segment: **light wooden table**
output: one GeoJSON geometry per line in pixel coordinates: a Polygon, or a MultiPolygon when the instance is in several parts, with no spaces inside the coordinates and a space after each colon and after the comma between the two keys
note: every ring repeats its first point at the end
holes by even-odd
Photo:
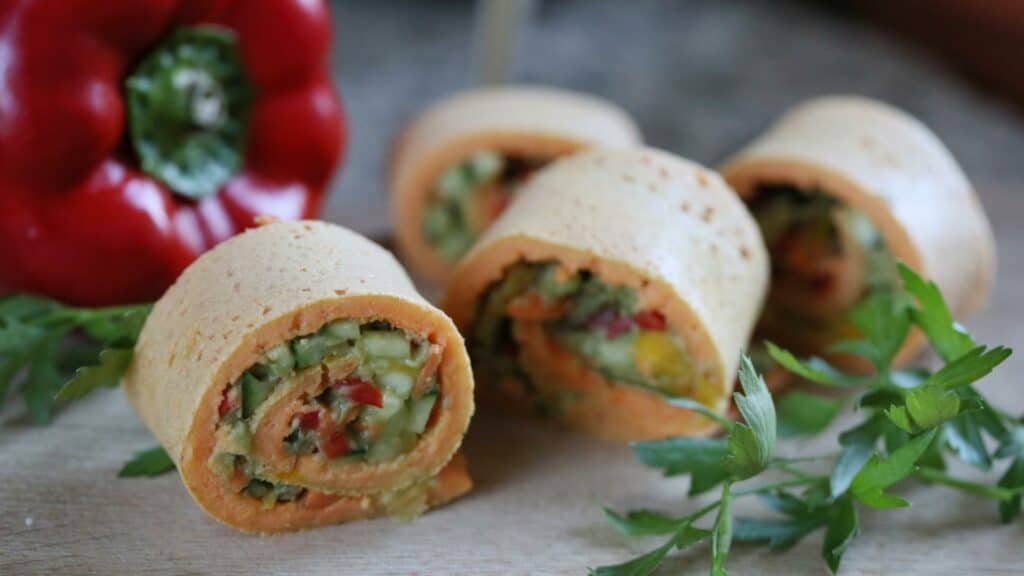
{"type": "MultiPolygon", "coordinates": [[[[272,537],[245,536],[213,521],[196,507],[174,473],[153,479],[116,479],[116,472],[128,456],[155,443],[117,390],[96,395],[60,414],[51,428],[37,428],[9,409],[0,430],[0,574],[206,574],[255,576],[261,574],[427,574],[583,574],[588,566],[618,562],[654,544],[620,537],[605,523],[599,508],[603,503],[617,508],[646,507],[679,511],[696,505],[684,502],[685,480],[665,480],[635,462],[629,450],[559,431],[544,424],[479,414],[465,443],[477,488],[467,497],[408,524],[382,519],[272,537]]],[[[842,574],[1020,574],[1024,569],[1024,522],[1001,527],[991,501],[919,484],[907,490],[912,509],[862,516],[862,534],[844,560],[842,574]]],[[[1024,351],[1022,292],[1024,277],[1019,251],[1024,245],[1024,191],[1011,186],[982,186],[983,198],[996,229],[1000,248],[1000,276],[991,310],[970,324],[982,342],[1009,344],[1019,352],[982,386],[1005,406],[1024,410],[1021,370],[1024,351]]],[[[825,574],[819,533],[782,555],[738,544],[728,564],[732,574],[825,574]]],[[[664,573],[705,574],[708,555],[700,549],[670,558],[664,573]]],[[[782,450],[792,455],[822,451],[821,443],[783,442],[782,450]]],[[[741,514],[765,513],[750,502],[737,508],[741,514]]]]}

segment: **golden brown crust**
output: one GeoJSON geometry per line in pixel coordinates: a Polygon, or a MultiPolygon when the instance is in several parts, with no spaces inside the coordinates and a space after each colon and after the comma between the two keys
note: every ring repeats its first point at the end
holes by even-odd
{"type": "MultiPolygon", "coordinates": [[[[989,223],[971,186],[948,150],[925,126],[903,112],[882,103],[856,97],[825,97],[806,102],[783,116],[773,127],[724,164],[721,172],[741,196],[749,198],[760,184],[786,184],[805,189],[815,189],[836,197],[867,215],[882,235],[890,252],[915,270],[936,282],[959,319],[983,308],[994,280],[995,248],[989,223]]],[[[898,362],[906,362],[923,345],[923,337],[915,332],[901,351],[898,362]]]]}
{"type": "MultiPolygon", "coordinates": [[[[589,269],[609,283],[633,286],[638,292],[642,305],[662,311],[695,360],[698,373],[707,375],[708,403],[720,412],[726,409],[741,350],[745,346],[767,287],[767,255],[756,224],[730,188],[713,172],[669,154],[652,149],[584,151],[558,161],[542,171],[518,193],[518,199],[457,266],[442,305],[463,331],[471,328],[482,293],[517,261],[559,260],[568,270],[589,269]]],[[[561,377],[575,380],[564,387],[580,387],[585,398],[569,421],[575,426],[615,440],[707,433],[711,426],[702,418],[691,418],[686,410],[668,407],[658,396],[639,388],[561,373],[561,377]],[[629,415],[611,420],[608,416],[614,409],[629,415]],[[597,381],[615,392],[597,391],[597,381]]],[[[551,352],[534,351],[534,368],[543,363],[538,355],[551,352]]],[[[549,370],[572,371],[570,364],[549,370]]],[[[498,384],[484,382],[481,389],[498,384]]]]}
{"type": "Polygon", "coordinates": [[[197,502],[215,518],[244,530],[269,531],[302,528],[306,522],[321,523],[314,513],[298,513],[299,504],[285,504],[263,511],[259,502],[231,491],[207,463],[214,449],[218,402],[223,391],[270,348],[300,335],[312,333],[328,322],[339,318],[383,319],[404,330],[425,337],[444,349],[439,378],[442,406],[437,417],[411,452],[389,462],[375,464],[361,463],[334,467],[307,457],[285,480],[317,488],[322,492],[377,498],[385,493],[430,481],[456,453],[473,411],[472,376],[461,337],[449,319],[418,295],[405,273],[389,253],[361,236],[339,227],[317,222],[272,223],[227,241],[197,260],[155,305],[136,346],[135,358],[125,378],[125,393],[142,418],[174,459],[185,484],[197,502]]]}
{"type": "Polygon", "coordinates": [[[391,164],[391,199],[395,225],[396,244],[399,253],[415,274],[436,283],[442,283],[448,279],[453,263],[439,256],[423,237],[423,211],[433,185],[443,170],[479,150],[493,150],[513,156],[540,157],[558,157],[588,146],[614,147],[636,145],[640,140],[636,126],[624,112],[610,104],[592,97],[554,89],[526,87],[481,88],[459,94],[435,104],[415,120],[396,142],[391,164]]]}

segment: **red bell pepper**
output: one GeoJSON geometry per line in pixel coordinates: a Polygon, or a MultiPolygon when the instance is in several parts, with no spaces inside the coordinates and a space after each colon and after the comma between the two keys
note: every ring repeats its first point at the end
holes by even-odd
{"type": "Polygon", "coordinates": [[[638,327],[642,330],[651,331],[663,331],[667,329],[667,319],[659,310],[647,309],[639,312],[635,314],[633,320],[638,327]]]}
{"type": "Polygon", "coordinates": [[[346,144],[343,110],[329,78],[330,16],[325,2],[312,0],[0,0],[0,247],[0,290],[41,293],[74,304],[99,305],[154,300],[198,254],[249,226],[259,214],[290,220],[317,215],[326,186],[346,144]]]}
{"type": "Polygon", "coordinates": [[[320,418],[318,409],[299,413],[297,417],[298,421],[297,423],[299,429],[305,431],[317,429],[320,423],[320,418]]]}
{"type": "Polygon", "coordinates": [[[383,407],[383,396],[381,391],[374,385],[372,381],[356,376],[349,376],[333,384],[342,394],[357,404],[363,405],[367,405],[379,408],[383,407]]]}

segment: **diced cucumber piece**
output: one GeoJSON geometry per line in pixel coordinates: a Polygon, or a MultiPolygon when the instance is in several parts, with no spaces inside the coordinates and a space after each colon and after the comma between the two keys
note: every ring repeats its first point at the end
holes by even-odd
{"type": "Polygon", "coordinates": [[[431,392],[414,401],[411,405],[408,425],[408,429],[417,434],[421,434],[425,429],[429,420],[434,406],[438,398],[438,392],[431,392]]]}
{"type": "Polygon", "coordinates": [[[404,400],[408,398],[411,392],[415,382],[414,376],[404,371],[393,370],[385,373],[379,378],[379,382],[384,388],[388,392],[404,400]]]}
{"type": "Polygon", "coordinates": [[[438,181],[437,185],[438,197],[445,199],[456,199],[467,193],[471,187],[470,175],[463,165],[459,164],[446,169],[441,175],[438,181]]]}
{"type": "Polygon", "coordinates": [[[264,471],[264,467],[260,463],[242,456],[240,456],[242,463],[242,469],[245,476],[250,478],[254,478],[262,475],[264,471]]]}
{"type": "Polygon", "coordinates": [[[627,334],[614,339],[608,339],[603,333],[586,331],[569,331],[561,334],[560,339],[568,348],[581,356],[595,369],[611,379],[641,384],[647,384],[636,365],[634,353],[635,333],[627,334]]]}
{"type": "Polygon", "coordinates": [[[275,384],[274,382],[260,380],[248,373],[243,376],[242,383],[242,396],[243,418],[249,418],[270,394],[275,384]]]}
{"type": "Polygon", "coordinates": [[[261,499],[267,496],[273,491],[274,487],[272,483],[258,479],[251,479],[244,489],[245,493],[252,498],[261,499]]]}
{"type": "Polygon", "coordinates": [[[226,480],[232,475],[235,469],[235,465],[236,455],[229,452],[218,451],[211,456],[208,462],[210,469],[221,478],[226,480]]]}
{"type": "Polygon", "coordinates": [[[278,484],[274,486],[273,493],[277,502],[290,502],[295,500],[304,494],[305,488],[299,486],[284,484],[278,484]]]}
{"type": "Polygon", "coordinates": [[[485,182],[496,178],[500,173],[504,167],[504,158],[500,155],[492,151],[480,151],[471,156],[468,162],[468,167],[475,183],[485,182]]]}
{"type": "Polygon", "coordinates": [[[251,436],[249,428],[247,424],[239,421],[232,426],[221,447],[222,449],[232,453],[245,454],[249,452],[251,447],[251,436]]]}
{"type": "Polygon", "coordinates": [[[290,348],[287,344],[282,343],[272,348],[266,352],[266,363],[271,374],[276,378],[283,378],[291,374],[295,366],[295,358],[290,348]]]}
{"type": "Polygon", "coordinates": [[[324,338],[314,334],[292,340],[291,346],[297,368],[305,368],[319,364],[323,359],[326,354],[327,343],[324,338]]]}
{"type": "Polygon", "coordinates": [[[393,435],[395,436],[382,437],[376,440],[366,453],[366,460],[372,462],[378,462],[391,460],[406,451],[408,441],[400,435],[393,435]]]}
{"type": "Polygon", "coordinates": [[[325,325],[322,331],[324,336],[332,343],[353,341],[358,339],[360,335],[359,323],[354,320],[338,320],[325,325]]]}
{"type": "Polygon", "coordinates": [[[360,343],[362,350],[368,355],[390,358],[406,358],[410,356],[411,352],[410,342],[402,333],[394,331],[368,331],[363,334],[360,343]]]}
{"type": "Polygon", "coordinates": [[[263,363],[255,363],[245,371],[260,380],[268,380],[273,379],[273,376],[269,367],[269,366],[263,363]]]}
{"type": "Polygon", "coordinates": [[[403,400],[389,392],[385,391],[382,395],[382,405],[380,408],[374,407],[367,407],[364,413],[364,417],[372,421],[381,422],[389,420],[399,412],[403,406],[403,400]]]}
{"type": "Polygon", "coordinates": [[[429,356],[431,351],[430,348],[430,342],[418,340],[415,343],[416,345],[411,357],[407,360],[406,364],[414,368],[421,368],[429,356]]]}

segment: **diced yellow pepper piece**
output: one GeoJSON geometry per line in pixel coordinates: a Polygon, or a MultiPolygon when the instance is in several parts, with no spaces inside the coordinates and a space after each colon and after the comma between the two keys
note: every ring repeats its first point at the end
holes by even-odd
{"type": "Polygon", "coordinates": [[[680,346],[669,332],[659,331],[641,331],[636,338],[634,346],[634,353],[638,369],[645,375],[660,383],[670,384],[672,389],[681,388],[687,384],[692,374],[692,369],[688,358],[680,346]]]}

